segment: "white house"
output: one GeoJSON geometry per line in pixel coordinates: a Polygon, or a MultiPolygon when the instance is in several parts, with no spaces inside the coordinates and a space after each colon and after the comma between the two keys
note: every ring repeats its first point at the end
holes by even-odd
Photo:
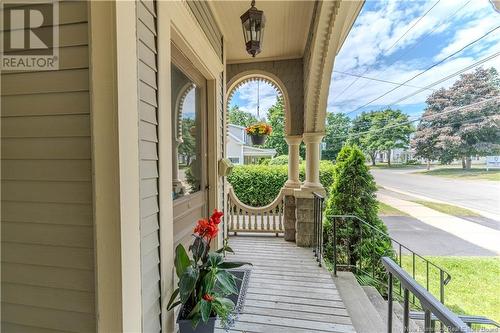
{"type": "Polygon", "coordinates": [[[251,141],[247,134],[246,135],[245,127],[232,124],[228,124],[227,139],[227,155],[233,164],[254,164],[261,158],[273,158],[277,153],[275,149],[268,149],[251,146],[251,141]]]}

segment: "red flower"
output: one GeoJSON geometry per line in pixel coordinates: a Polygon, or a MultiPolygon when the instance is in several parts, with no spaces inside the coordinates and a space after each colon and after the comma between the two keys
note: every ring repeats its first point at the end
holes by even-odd
{"type": "Polygon", "coordinates": [[[208,294],[204,294],[202,298],[206,301],[211,302],[215,299],[214,297],[208,294]]]}
{"type": "Polygon", "coordinates": [[[193,232],[197,234],[201,237],[205,238],[209,241],[214,238],[217,234],[219,230],[217,224],[215,223],[211,220],[209,221],[205,219],[200,219],[197,224],[193,232]]]}
{"type": "Polygon", "coordinates": [[[219,224],[221,222],[221,218],[224,214],[223,212],[219,211],[216,209],[214,209],[214,211],[210,218],[210,221],[216,224],[219,224]]]}

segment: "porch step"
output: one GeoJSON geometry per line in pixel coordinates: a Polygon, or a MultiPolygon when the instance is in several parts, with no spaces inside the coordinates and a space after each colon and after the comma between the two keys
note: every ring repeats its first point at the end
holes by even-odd
{"type": "MultiPolygon", "coordinates": [[[[363,286],[362,288],[377,311],[384,323],[387,323],[387,302],[380,294],[377,289],[371,286],[363,286]]],[[[392,332],[403,332],[403,307],[399,302],[393,301],[393,315],[392,332]]],[[[420,332],[422,331],[418,324],[414,320],[410,320],[409,324],[409,328],[410,332],[420,332]]]]}
{"type": "Polygon", "coordinates": [[[335,283],[348,312],[351,318],[352,323],[357,333],[383,333],[388,331],[385,323],[377,310],[354,276],[351,272],[338,272],[337,277],[334,278],[335,283]]]}

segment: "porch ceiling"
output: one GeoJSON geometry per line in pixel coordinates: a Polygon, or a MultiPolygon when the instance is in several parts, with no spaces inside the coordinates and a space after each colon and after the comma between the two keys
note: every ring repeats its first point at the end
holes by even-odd
{"type": "Polygon", "coordinates": [[[266,25],[264,36],[262,52],[253,59],[247,52],[246,53],[241,25],[240,17],[250,6],[250,0],[246,1],[213,1],[209,2],[213,9],[219,21],[225,37],[225,47],[227,62],[232,63],[299,58],[303,56],[311,21],[315,1],[287,1],[261,0],[256,2],[256,7],[264,11],[266,18],[266,25]]]}

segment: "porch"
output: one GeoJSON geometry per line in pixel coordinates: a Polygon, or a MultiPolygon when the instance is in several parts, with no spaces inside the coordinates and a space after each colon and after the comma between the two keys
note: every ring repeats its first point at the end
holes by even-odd
{"type": "MultiPolygon", "coordinates": [[[[230,237],[229,243],[236,254],[228,254],[228,260],[252,262],[253,266],[250,273],[248,283],[241,310],[229,332],[288,332],[292,333],[313,332],[356,332],[344,303],[330,274],[325,268],[318,266],[311,249],[298,247],[294,243],[286,242],[283,238],[272,235],[251,236],[244,235],[230,237]]],[[[221,333],[226,331],[219,325],[215,332],[221,333]]]]}

